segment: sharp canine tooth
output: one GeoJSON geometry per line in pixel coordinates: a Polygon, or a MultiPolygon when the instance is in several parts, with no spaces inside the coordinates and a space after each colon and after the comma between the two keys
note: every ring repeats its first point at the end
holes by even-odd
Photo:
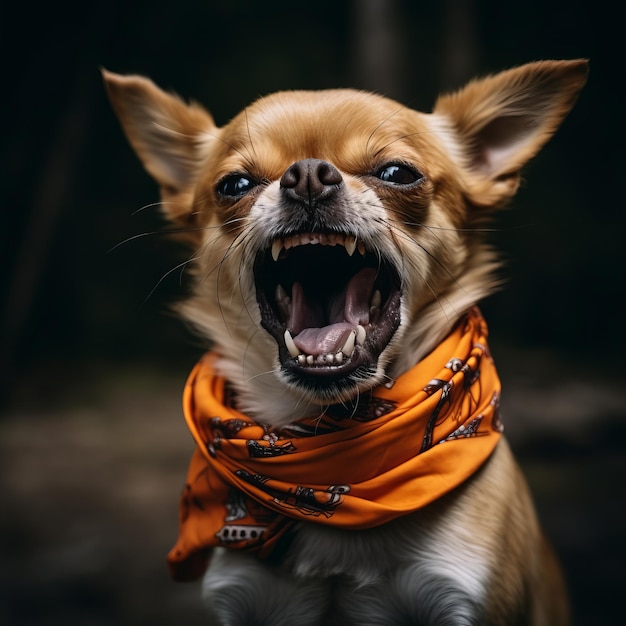
{"type": "Polygon", "coordinates": [[[364,327],[360,325],[357,326],[356,337],[356,343],[361,346],[364,344],[366,337],[366,332],[364,327]]]}
{"type": "Polygon", "coordinates": [[[361,255],[361,256],[365,256],[365,244],[360,241],[358,243],[358,250],[361,255]]]}
{"type": "Polygon", "coordinates": [[[276,261],[278,260],[280,253],[283,247],[283,242],[279,239],[275,239],[272,245],[272,249],[271,251],[273,260],[276,261]]]}
{"type": "Polygon", "coordinates": [[[289,300],[289,296],[288,295],[284,289],[281,284],[277,284],[275,296],[278,303],[282,303],[289,300]]]}
{"type": "Polygon", "coordinates": [[[295,358],[299,357],[300,351],[295,344],[289,331],[290,330],[286,330],[284,334],[285,343],[288,350],[291,356],[295,358]]]}
{"type": "Polygon", "coordinates": [[[355,339],[356,335],[353,330],[348,337],[341,351],[345,356],[350,357],[354,351],[355,345],[355,339]]]}
{"type": "Polygon", "coordinates": [[[352,256],[357,246],[357,242],[356,237],[351,236],[345,238],[345,243],[344,243],[347,253],[348,251],[349,256],[352,256]]]}

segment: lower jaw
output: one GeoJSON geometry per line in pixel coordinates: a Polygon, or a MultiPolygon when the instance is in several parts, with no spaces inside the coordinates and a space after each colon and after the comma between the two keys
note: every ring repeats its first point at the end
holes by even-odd
{"type": "Polygon", "coordinates": [[[282,370],[288,372],[290,376],[309,380],[320,380],[324,384],[340,381],[352,375],[358,370],[368,370],[372,369],[372,364],[369,360],[356,358],[354,355],[350,359],[343,363],[339,364],[323,363],[316,361],[313,363],[307,362],[306,357],[302,363],[302,360],[291,358],[285,360],[281,359],[282,370]]]}
{"type": "Polygon", "coordinates": [[[361,393],[377,386],[383,382],[383,378],[381,374],[381,356],[378,351],[370,352],[367,345],[356,349],[350,358],[340,366],[310,365],[300,366],[297,360],[290,356],[286,350],[281,350],[280,361],[281,378],[290,386],[310,402],[324,405],[348,402],[356,398],[361,393]]]}
{"type": "Polygon", "coordinates": [[[308,370],[299,372],[297,368],[283,367],[282,371],[291,386],[307,396],[311,401],[321,404],[333,404],[350,400],[357,396],[364,388],[373,388],[377,383],[375,374],[376,368],[371,366],[363,365],[356,365],[350,372],[342,372],[341,376],[328,372],[308,370]]]}
{"type": "MultiPolygon", "coordinates": [[[[355,332],[355,345],[351,346],[348,354],[343,354],[341,350],[334,354],[313,355],[299,354],[295,356],[290,352],[285,340],[285,327],[273,315],[261,316],[261,325],[275,340],[278,347],[280,367],[283,377],[291,387],[303,392],[314,402],[341,402],[352,398],[360,391],[373,388],[382,382],[381,360],[400,325],[401,295],[398,290],[391,298],[381,316],[379,324],[367,327],[364,337],[355,332]]],[[[258,300],[262,311],[272,311],[266,300],[262,298],[258,300]]]]}

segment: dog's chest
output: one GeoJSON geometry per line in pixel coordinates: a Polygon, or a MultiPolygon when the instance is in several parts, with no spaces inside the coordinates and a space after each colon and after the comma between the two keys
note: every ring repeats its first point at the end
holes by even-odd
{"type": "Polygon", "coordinates": [[[298,530],[286,563],[297,577],[342,577],[349,581],[350,586],[359,587],[392,580],[405,570],[411,570],[422,577],[445,578],[474,597],[481,596],[484,592],[488,557],[472,538],[470,528],[454,523],[455,515],[437,519],[438,523],[417,514],[389,523],[377,528],[361,531],[346,531],[305,523],[298,530]]]}

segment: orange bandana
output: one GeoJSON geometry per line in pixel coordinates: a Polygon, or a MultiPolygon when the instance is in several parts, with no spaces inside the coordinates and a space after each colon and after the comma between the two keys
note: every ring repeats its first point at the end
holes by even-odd
{"type": "Polygon", "coordinates": [[[173,578],[186,581],[203,575],[212,547],[243,548],[265,558],[295,521],[302,520],[349,529],[362,529],[376,526],[426,506],[464,482],[487,460],[497,443],[502,429],[498,411],[500,383],[486,344],[487,326],[477,309],[472,309],[438,347],[409,371],[398,378],[392,388],[378,387],[361,399],[355,410],[332,406],[320,417],[305,419],[277,430],[255,422],[233,408],[225,382],[212,370],[216,356],[208,353],[196,366],[188,379],[183,398],[185,417],[197,444],[190,466],[180,506],[180,535],[167,559],[173,578]]]}

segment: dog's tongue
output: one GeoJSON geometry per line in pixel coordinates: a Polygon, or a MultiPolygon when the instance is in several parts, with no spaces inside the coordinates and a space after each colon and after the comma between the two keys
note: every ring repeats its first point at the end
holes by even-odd
{"type": "Polygon", "coordinates": [[[300,283],[294,283],[292,290],[292,304],[291,315],[288,326],[294,335],[293,339],[295,344],[303,353],[313,355],[338,353],[344,345],[350,333],[359,325],[369,324],[369,308],[377,272],[374,268],[364,268],[353,276],[341,292],[333,296],[326,302],[310,301],[300,283]]]}

